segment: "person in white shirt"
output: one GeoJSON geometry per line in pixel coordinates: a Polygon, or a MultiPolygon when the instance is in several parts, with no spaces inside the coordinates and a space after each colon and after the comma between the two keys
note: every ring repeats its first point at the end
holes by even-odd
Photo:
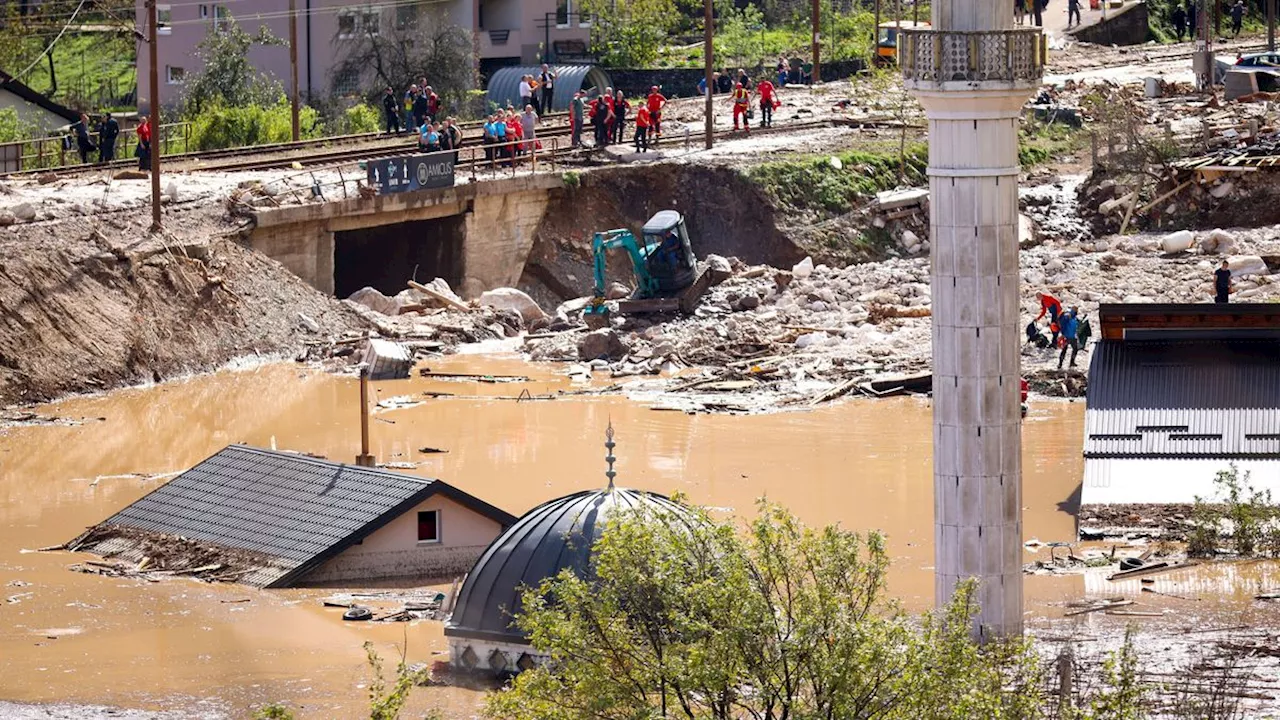
{"type": "Polygon", "coordinates": [[[524,75],[521,79],[519,86],[519,94],[521,99],[520,106],[523,107],[532,104],[533,91],[531,81],[533,76],[529,75],[524,75]]]}

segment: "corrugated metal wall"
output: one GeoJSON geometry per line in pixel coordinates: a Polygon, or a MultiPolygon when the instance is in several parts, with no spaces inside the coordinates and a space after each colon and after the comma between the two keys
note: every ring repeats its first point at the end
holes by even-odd
{"type": "MultiPolygon", "coordinates": [[[[579,90],[586,90],[594,97],[612,84],[607,72],[600,67],[588,65],[559,65],[551,68],[556,74],[552,107],[553,111],[566,111],[574,94],[579,90]]],[[[514,66],[500,69],[494,73],[490,79],[487,90],[487,100],[505,108],[509,102],[514,107],[520,103],[519,85],[524,74],[536,76],[541,72],[541,66],[514,66]]]]}

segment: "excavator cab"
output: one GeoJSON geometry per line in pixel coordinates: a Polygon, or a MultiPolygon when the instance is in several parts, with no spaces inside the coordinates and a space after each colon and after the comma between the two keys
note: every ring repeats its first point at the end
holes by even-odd
{"type": "Polygon", "coordinates": [[[697,274],[697,260],[692,249],[683,217],[673,209],[657,212],[642,228],[645,261],[655,297],[677,292],[691,285],[697,274]]]}

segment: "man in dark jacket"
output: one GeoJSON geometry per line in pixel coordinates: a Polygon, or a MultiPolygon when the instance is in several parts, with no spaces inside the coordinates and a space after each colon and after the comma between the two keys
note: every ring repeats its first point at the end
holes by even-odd
{"type": "Polygon", "coordinates": [[[414,125],[415,128],[419,128],[427,122],[428,111],[429,107],[429,98],[424,91],[416,95],[413,101],[412,110],[414,125]]]}
{"type": "Polygon", "coordinates": [[[81,113],[79,121],[71,126],[82,163],[89,163],[89,154],[97,149],[90,136],[89,121],[87,114],[81,113]]]}
{"type": "Polygon", "coordinates": [[[120,132],[119,124],[110,113],[106,113],[105,117],[99,128],[99,162],[108,163],[114,160],[115,145],[120,132]]]}
{"type": "Polygon", "coordinates": [[[388,86],[385,91],[382,101],[385,117],[386,134],[394,133],[399,134],[401,131],[401,127],[399,115],[399,104],[395,96],[392,88],[388,86]]]}
{"type": "Polygon", "coordinates": [[[1228,303],[1232,276],[1228,261],[1224,260],[1221,264],[1220,268],[1214,272],[1215,280],[1215,303],[1224,304],[1228,303]]]}

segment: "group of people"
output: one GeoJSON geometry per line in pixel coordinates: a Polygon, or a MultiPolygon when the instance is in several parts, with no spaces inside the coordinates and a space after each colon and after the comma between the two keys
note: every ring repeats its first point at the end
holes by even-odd
{"type": "MultiPolygon", "coordinates": [[[[1021,26],[1026,24],[1027,14],[1031,15],[1035,26],[1043,27],[1043,13],[1048,4],[1048,0],[1015,0],[1015,24],[1021,26]]],[[[1071,18],[1073,12],[1078,24],[1080,15],[1079,0],[1069,0],[1069,14],[1068,27],[1070,27],[1071,18]]]]}
{"type": "Polygon", "coordinates": [[[439,122],[424,122],[419,130],[418,149],[424,152],[455,151],[462,145],[463,133],[455,117],[449,117],[439,122]]]}
{"type": "Polygon", "coordinates": [[[1026,328],[1027,341],[1044,348],[1060,348],[1058,368],[1061,369],[1070,349],[1070,367],[1075,368],[1077,353],[1086,346],[1092,331],[1088,319],[1081,317],[1077,307],[1073,306],[1064,311],[1061,301],[1049,293],[1039,291],[1037,295],[1040,305],[1040,312],[1026,328]],[[1047,315],[1049,319],[1049,327],[1053,337],[1047,339],[1037,326],[1037,322],[1047,315]]]}
{"type": "Polygon", "coordinates": [[[521,100],[521,107],[532,107],[536,114],[544,115],[548,113],[552,107],[554,95],[554,85],[558,75],[551,70],[547,64],[543,64],[538,75],[524,75],[519,85],[519,93],[521,100]]]}
{"type": "Polygon", "coordinates": [[[482,143],[485,148],[485,156],[487,161],[502,160],[509,165],[515,158],[523,156],[540,147],[536,137],[536,128],[541,118],[530,102],[525,105],[523,113],[518,113],[512,108],[489,115],[482,127],[482,143]]]}
{"type": "MultiPolygon", "coordinates": [[[[587,122],[592,126],[594,146],[598,148],[626,142],[627,117],[633,106],[622,91],[609,87],[597,97],[590,99],[586,91],[578,91],[571,100],[569,117],[571,129],[571,142],[573,147],[580,147],[582,143],[582,134],[587,122]]],[[[656,145],[661,135],[662,112],[667,100],[658,86],[652,86],[647,96],[637,104],[632,139],[636,152],[648,152],[651,142],[656,145]]]]}
{"type": "MultiPolygon", "coordinates": [[[[752,116],[751,104],[752,98],[758,98],[761,115],[761,127],[771,127],[773,110],[780,106],[774,83],[767,78],[754,83],[744,69],[738,69],[736,76],[729,73],[713,72],[712,93],[728,93],[730,97],[734,129],[749,132],[750,120],[752,116]]],[[[779,84],[784,86],[789,64],[785,58],[779,58],[778,73],[779,84]]],[[[698,84],[699,94],[704,95],[709,91],[704,77],[698,84]]]]}
{"type": "Polygon", "coordinates": [[[420,84],[413,83],[398,102],[392,87],[386,87],[382,101],[387,134],[406,132],[421,133],[424,125],[436,123],[441,109],[441,99],[423,77],[420,84]]]}
{"type": "MultiPolygon", "coordinates": [[[[98,164],[113,162],[116,158],[115,148],[121,131],[118,121],[108,111],[94,129],[87,114],[81,113],[78,121],[69,127],[71,135],[63,146],[68,149],[73,144],[79,155],[81,162],[87,164],[91,161],[92,156],[96,151],[98,164]],[[94,139],[95,132],[97,137],[97,143],[94,139]]],[[[151,129],[149,118],[144,115],[135,131],[138,143],[135,149],[135,155],[139,161],[139,169],[146,170],[150,168],[151,137],[151,129]]]]}

